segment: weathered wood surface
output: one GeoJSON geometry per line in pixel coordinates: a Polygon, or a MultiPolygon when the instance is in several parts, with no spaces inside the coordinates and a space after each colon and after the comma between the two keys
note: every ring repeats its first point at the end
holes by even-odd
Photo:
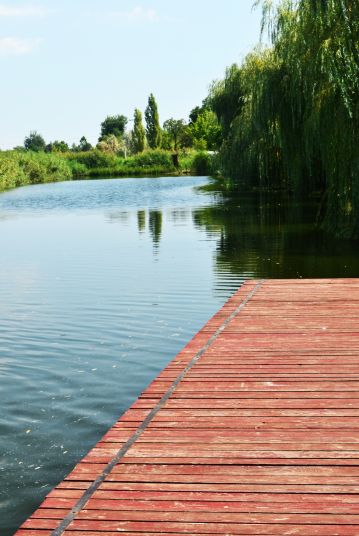
{"type": "Polygon", "coordinates": [[[101,536],[158,534],[177,535],[244,535],[359,536],[359,279],[334,280],[296,280],[248,281],[240,289],[176,357],[62,483],[51,492],[40,507],[17,532],[16,536],[101,536]]]}

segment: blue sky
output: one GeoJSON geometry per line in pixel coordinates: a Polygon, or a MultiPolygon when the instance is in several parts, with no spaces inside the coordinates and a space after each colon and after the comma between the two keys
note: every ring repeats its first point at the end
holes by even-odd
{"type": "Polygon", "coordinates": [[[258,41],[261,14],[259,10],[252,11],[253,0],[177,0],[71,0],[30,2],[13,0],[0,1],[0,59],[1,81],[0,148],[5,149],[21,144],[30,130],[38,130],[47,140],[62,139],[70,143],[77,142],[83,134],[93,143],[97,140],[100,122],[108,115],[123,114],[132,119],[134,107],[144,110],[149,93],[153,92],[158,103],[161,123],[170,117],[187,118],[191,109],[200,103],[206,95],[211,82],[223,76],[226,66],[240,61],[258,41]]]}

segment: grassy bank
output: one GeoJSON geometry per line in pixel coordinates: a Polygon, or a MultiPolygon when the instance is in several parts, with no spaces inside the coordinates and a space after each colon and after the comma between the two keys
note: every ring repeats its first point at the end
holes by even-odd
{"type": "Polygon", "coordinates": [[[53,153],[9,151],[0,152],[0,191],[2,191],[24,185],[79,179],[89,177],[124,177],[193,174],[204,175],[212,173],[212,157],[206,153],[201,153],[194,151],[187,152],[179,155],[179,168],[174,167],[170,151],[148,151],[126,158],[102,152],[97,149],[81,153],[53,153]]]}

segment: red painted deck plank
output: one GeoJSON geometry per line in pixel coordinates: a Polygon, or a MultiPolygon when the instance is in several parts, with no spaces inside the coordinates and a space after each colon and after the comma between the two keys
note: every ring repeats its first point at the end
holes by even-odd
{"type": "Polygon", "coordinates": [[[17,532],[16,536],[100,536],[159,534],[254,535],[359,536],[359,279],[326,280],[298,280],[248,281],[241,288],[159,375],[132,406],[73,470],[48,496],[40,507],[17,532]]]}

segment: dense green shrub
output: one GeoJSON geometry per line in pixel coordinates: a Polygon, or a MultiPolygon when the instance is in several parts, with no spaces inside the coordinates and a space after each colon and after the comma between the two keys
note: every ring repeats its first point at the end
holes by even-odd
{"type": "Polygon", "coordinates": [[[194,174],[203,176],[204,175],[208,175],[212,174],[213,170],[212,163],[212,155],[207,152],[203,151],[203,152],[196,153],[192,161],[191,169],[194,174]]]}
{"type": "Polygon", "coordinates": [[[58,154],[33,153],[29,152],[30,153],[22,153],[19,158],[19,164],[28,178],[28,182],[32,184],[47,182],[51,182],[71,179],[72,177],[71,169],[67,161],[58,154]]]}
{"type": "Polygon", "coordinates": [[[19,157],[18,153],[12,152],[0,152],[0,190],[10,189],[20,185],[28,183],[29,181],[24,171],[19,164],[19,157]]]}
{"type": "Polygon", "coordinates": [[[68,180],[72,178],[72,172],[69,163],[61,155],[52,154],[12,151],[0,152],[0,190],[3,190],[23,185],[64,180],[68,180]]]}
{"type": "Polygon", "coordinates": [[[69,159],[68,161],[72,174],[73,178],[86,177],[84,176],[88,175],[89,170],[86,165],[82,163],[72,159],[69,159]]]}
{"type": "Polygon", "coordinates": [[[93,149],[85,152],[73,153],[67,153],[66,157],[72,162],[76,162],[84,165],[87,169],[98,168],[110,168],[115,166],[117,161],[116,155],[108,153],[103,152],[97,149],[93,149]]]}
{"type": "Polygon", "coordinates": [[[113,176],[117,175],[122,176],[136,173],[140,174],[145,173],[155,174],[156,172],[167,173],[174,171],[171,155],[171,153],[161,150],[145,151],[126,158],[109,153],[102,152],[96,149],[90,151],[81,153],[69,153],[66,155],[74,176],[95,176],[108,175],[113,176]]]}
{"type": "Polygon", "coordinates": [[[156,149],[158,150],[146,151],[133,156],[126,161],[127,166],[131,167],[152,166],[162,166],[167,167],[170,171],[173,167],[171,153],[167,151],[156,149]]]}
{"type": "Polygon", "coordinates": [[[119,165],[118,167],[110,168],[95,168],[88,170],[87,177],[104,177],[108,176],[113,177],[132,177],[155,176],[163,176],[171,174],[172,175],[176,173],[172,170],[165,166],[137,166],[133,165],[129,166],[123,165],[119,165]]]}

